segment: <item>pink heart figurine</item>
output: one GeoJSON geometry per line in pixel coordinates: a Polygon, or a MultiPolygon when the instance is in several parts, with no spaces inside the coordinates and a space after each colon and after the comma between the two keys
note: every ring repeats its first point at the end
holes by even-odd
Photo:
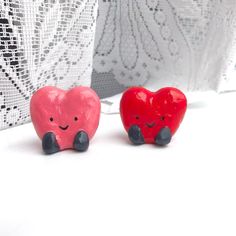
{"type": "Polygon", "coordinates": [[[89,144],[89,142],[94,136],[99,124],[101,106],[99,97],[97,95],[91,88],[79,86],[67,91],[52,86],[48,86],[40,89],[32,96],[30,104],[30,111],[33,124],[38,135],[42,140],[42,146],[45,153],[50,154],[66,149],[74,149],[78,151],[87,151],[89,144]]]}

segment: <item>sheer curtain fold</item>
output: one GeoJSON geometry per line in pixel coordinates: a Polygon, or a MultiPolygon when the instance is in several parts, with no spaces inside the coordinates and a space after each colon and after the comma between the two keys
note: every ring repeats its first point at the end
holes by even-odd
{"type": "Polygon", "coordinates": [[[176,86],[182,89],[190,91],[214,90],[220,92],[236,89],[235,75],[236,61],[236,1],[232,0],[177,0],[173,1],[169,0],[147,0],[143,1],[137,0],[115,0],[107,1],[99,0],[99,14],[97,22],[97,31],[95,44],[93,80],[94,86],[103,98],[106,96],[108,91],[103,88],[109,89],[115,93],[124,89],[124,87],[135,85],[144,85],[153,89],[159,88],[163,86],[176,86]],[[105,76],[107,79],[101,79],[101,75],[105,76]]]}

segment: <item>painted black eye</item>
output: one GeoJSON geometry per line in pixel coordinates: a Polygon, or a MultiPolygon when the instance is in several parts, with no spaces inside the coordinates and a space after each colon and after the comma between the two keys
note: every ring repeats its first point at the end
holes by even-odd
{"type": "Polygon", "coordinates": [[[74,121],[78,121],[78,117],[74,117],[74,121]]]}
{"type": "Polygon", "coordinates": [[[50,121],[53,122],[54,118],[53,120],[53,117],[50,117],[50,121]]]}
{"type": "Polygon", "coordinates": [[[161,121],[164,121],[166,119],[164,118],[166,117],[162,116],[160,117],[161,121]]]}
{"type": "Polygon", "coordinates": [[[141,118],[138,116],[135,117],[137,121],[138,120],[141,118]]]}

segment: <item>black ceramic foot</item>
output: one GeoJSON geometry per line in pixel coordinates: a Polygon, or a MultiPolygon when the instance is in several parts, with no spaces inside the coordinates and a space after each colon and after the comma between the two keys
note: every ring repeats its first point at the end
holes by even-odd
{"type": "Polygon", "coordinates": [[[55,136],[54,133],[50,132],[49,132],[45,134],[42,140],[42,145],[43,151],[47,154],[52,154],[57,152],[60,151],[60,148],[58,144],[55,136]]]}
{"type": "Polygon", "coordinates": [[[141,130],[138,126],[135,125],[131,126],[131,127],[128,132],[128,135],[131,142],[136,145],[140,145],[145,143],[141,130]]]}
{"type": "Polygon", "coordinates": [[[80,131],[80,133],[79,131],[75,137],[73,146],[75,150],[80,151],[78,152],[83,152],[87,150],[89,146],[89,138],[86,132],[82,131],[80,131]]]}
{"type": "Polygon", "coordinates": [[[170,143],[170,142],[172,138],[171,132],[169,128],[167,127],[163,128],[162,128],[158,134],[155,139],[155,143],[160,146],[164,146],[170,143]]]}

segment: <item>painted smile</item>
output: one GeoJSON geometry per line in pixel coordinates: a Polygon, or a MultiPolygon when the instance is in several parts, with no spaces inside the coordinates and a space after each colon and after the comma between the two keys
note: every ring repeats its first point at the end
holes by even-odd
{"type": "Polygon", "coordinates": [[[66,127],[59,126],[60,129],[65,131],[66,130],[69,128],[69,125],[65,126],[66,127]]]}
{"type": "Polygon", "coordinates": [[[152,128],[156,125],[154,121],[153,123],[146,123],[146,125],[148,128],[152,128]]]}

